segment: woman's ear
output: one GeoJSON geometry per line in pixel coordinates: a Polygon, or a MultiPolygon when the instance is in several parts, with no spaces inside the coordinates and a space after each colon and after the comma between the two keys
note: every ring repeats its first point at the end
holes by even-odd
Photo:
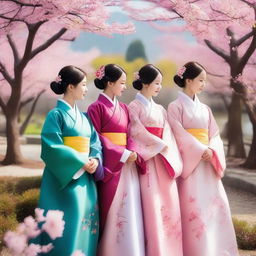
{"type": "Polygon", "coordinates": [[[112,82],[108,81],[107,83],[107,87],[113,87],[114,83],[115,82],[112,82]]]}
{"type": "Polygon", "coordinates": [[[70,91],[72,91],[74,89],[74,85],[70,84],[67,86],[67,90],[70,91]]]}
{"type": "Polygon", "coordinates": [[[193,80],[191,79],[185,79],[185,85],[189,85],[193,80]]]}

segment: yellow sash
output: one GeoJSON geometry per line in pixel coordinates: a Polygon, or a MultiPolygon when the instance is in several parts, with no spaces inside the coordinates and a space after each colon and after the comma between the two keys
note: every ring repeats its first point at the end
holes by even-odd
{"type": "Polygon", "coordinates": [[[79,152],[85,153],[89,153],[90,142],[90,138],[89,137],[73,136],[69,136],[67,137],[63,137],[63,139],[64,145],[68,146],[78,151],[79,152]]]}
{"type": "Polygon", "coordinates": [[[127,144],[127,137],[126,133],[102,133],[102,135],[110,140],[113,144],[122,146],[126,146],[127,144]]]}
{"type": "Polygon", "coordinates": [[[188,132],[196,138],[203,144],[207,145],[209,144],[208,129],[186,129],[187,133],[188,132]]]}

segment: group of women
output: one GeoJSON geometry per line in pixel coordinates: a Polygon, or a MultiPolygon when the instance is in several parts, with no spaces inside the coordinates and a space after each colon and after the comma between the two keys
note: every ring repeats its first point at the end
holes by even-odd
{"type": "MultiPolygon", "coordinates": [[[[228,202],[221,180],[225,169],[225,156],[217,125],[209,107],[199,101],[197,96],[206,86],[206,71],[203,66],[195,62],[189,62],[180,68],[174,78],[174,82],[183,89],[176,100],[170,103],[167,112],[161,105],[154,102],[153,97],[157,97],[162,87],[162,72],[152,64],[145,65],[135,74],[133,86],[138,92],[129,106],[117,100],[117,96],[121,96],[126,87],[126,71],[115,63],[103,66],[97,70],[94,85],[102,91],[96,101],[89,106],[87,113],[79,112],[76,101],[84,98],[87,92],[86,73],[77,67],[67,66],[61,69],[56,80],[51,83],[51,89],[57,94],[64,94],[63,98],[58,100],[56,107],[48,113],[42,132],[42,158],[46,164],[42,180],[39,206],[46,211],[56,209],[64,212],[65,229],[62,237],[53,241],[54,248],[46,255],[57,256],[68,256],[77,250],[88,256],[238,256],[237,245],[228,202]]],[[[49,242],[48,234],[42,234],[41,239],[42,244],[49,242]]]]}

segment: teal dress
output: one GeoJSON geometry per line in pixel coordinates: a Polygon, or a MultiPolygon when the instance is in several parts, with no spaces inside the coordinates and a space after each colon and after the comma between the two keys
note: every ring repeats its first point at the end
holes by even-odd
{"type": "Polygon", "coordinates": [[[86,256],[95,256],[98,238],[98,226],[99,228],[97,193],[95,181],[103,178],[102,160],[101,147],[99,139],[93,127],[86,114],[81,113],[76,106],[73,108],[62,100],[59,100],[56,107],[48,113],[41,135],[42,143],[42,151],[41,156],[46,166],[43,174],[39,204],[39,208],[44,209],[46,214],[48,210],[59,210],[64,212],[64,216],[65,226],[63,236],[52,241],[46,232],[42,233],[40,240],[41,244],[53,243],[54,248],[47,254],[42,254],[49,256],[70,256],[75,250],[81,250],[86,256]],[[80,152],[73,148],[64,144],[65,137],[81,137],[90,139],[89,152],[80,152]],[[73,175],[80,173],[79,171],[88,161],[89,156],[99,160],[99,165],[94,175],[84,172],[78,178],[73,175]]]}

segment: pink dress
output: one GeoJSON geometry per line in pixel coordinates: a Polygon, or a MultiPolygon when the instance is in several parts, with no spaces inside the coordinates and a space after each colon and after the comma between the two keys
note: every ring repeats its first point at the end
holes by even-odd
{"type": "Polygon", "coordinates": [[[98,187],[100,214],[100,229],[101,233],[97,255],[102,256],[145,256],[143,221],[142,216],[141,199],[138,174],[137,169],[143,171],[144,167],[143,161],[139,156],[136,163],[123,163],[126,161],[121,161],[127,149],[133,151],[135,148],[135,143],[130,138],[127,130],[129,122],[129,118],[127,106],[117,100],[113,101],[104,94],[101,94],[96,102],[89,106],[88,113],[100,138],[102,144],[103,154],[104,180],[98,182],[98,187]],[[116,137],[120,133],[127,135],[127,145],[118,145],[105,136],[106,133],[114,133],[116,137]]]}
{"type": "Polygon", "coordinates": [[[180,175],[182,168],[181,158],[177,147],[176,142],[168,123],[166,112],[162,106],[157,104],[152,100],[147,100],[142,94],[138,93],[135,99],[129,104],[130,126],[130,135],[132,139],[136,141],[137,151],[142,158],[146,161],[146,175],[140,175],[140,185],[142,200],[143,213],[146,247],[146,256],[182,256],[182,239],[181,224],[179,200],[175,178],[180,175]]]}
{"type": "Polygon", "coordinates": [[[225,157],[222,142],[219,135],[219,130],[209,107],[203,104],[195,97],[194,101],[184,93],[180,92],[178,99],[168,105],[168,118],[178,144],[183,160],[183,169],[181,177],[178,184],[182,221],[183,243],[184,256],[238,256],[237,244],[227,197],[220,178],[223,177],[225,168],[225,157]],[[186,129],[204,129],[209,140],[208,144],[204,144],[186,129]],[[209,146],[213,151],[213,159],[209,162],[201,160],[202,154],[209,146]]]}

